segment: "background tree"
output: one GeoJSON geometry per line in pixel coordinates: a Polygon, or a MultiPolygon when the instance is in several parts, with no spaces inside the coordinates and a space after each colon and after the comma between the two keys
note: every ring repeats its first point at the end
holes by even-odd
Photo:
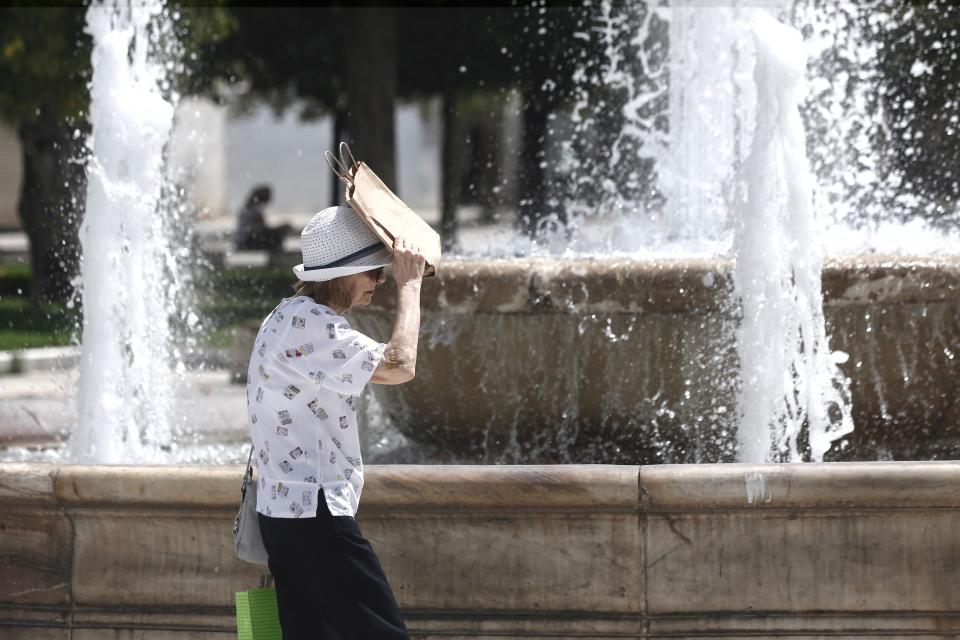
{"type": "Polygon", "coordinates": [[[502,184],[505,178],[500,171],[500,146],[488,142],[498,136],[497,124],[501,120],[505,95],[519,87],[519,76],[509,67],[507,53],[515,44],[522,28],[516,20],[516,8],[434,7],[419,7],[402,10],[398,18],[399,27],[409,45],[398,56],[398,91],[406,100],[441,98],[441,142],[440,183],[441,233],[446,249],[455,245],[457,225],[455,214],[457,207],[466,200],[478,201],[490,208],[494,202],[489,191],[482,193],[468,186],[502,184]]]}
{"type": "Polygon", "coordinates": [[[441,145],[442,229],[449,246],[455,227],[454,213],[463,196],[463,178],[469,175],[477,186],[503,183],[504,176],[495,176],[501,151],[495,143],[477,150],[493,133],[500,114],[494,112],[485,123],[476,104],[488,96],[491,109],[502,109],[505,94],[516,90],[523,96],[525,133],[515,150],[524,194],[520,204],[525,228],[532,229],[540,217],[554,211],[546,205],[547,174],[544,154],[550,114],[569,97],[572,68],[582,57],[571,52],[586,45],[571,35],[582,26],[588,9],[582,6],[546,7],[446,7],[438,3],[401,9],[329,7],[301,9],[232,8],[238,28],[206,55],[220,61],[216,73],[226,80],[245,84],[238,108],[265,101],[278,113],[294,108],[304,120],[332,114],[336,139],[347,138],[356,152],[390,184],[396,186],[394,165],[393,101],[441,98],[444,136],[441,145]],[[471,154],[491,170],[478,174],[469,161],[471,154]],[[462,121],[467,104],[471,122],[462,121]]]}
{"type": "Polygon", "coordinates": [[[560,6],[538,6],[436,9],[429,7],[402,11],[400,21],[402,33],[410,35],[410,42],[423,44],[407,48],[399,57],[400,94],[406,96],[442,95],[444,123],[443,170],[453,175],[444,182],[442,216],[448,234],[454,227],[453,212],[466,194],[484,203],[484,196],[476,193],[476,189],[513,181],[517,200],[508,204],[518,207],[520,228],[532,234],[541,218],[559,211],[559,204],[549,197],[551,173],[547,157],[547,145],[551,132],[551,120],[558,110],[568,107],[573,93],[574,70],[584,58],[602,56],[595,42],[573,36],[579,31],[590,30],[593,9],[577,2],[560,6]],[[497,123],[507,95],[516,92],[521,98],[522,139],[503,150],[495,143],[497,123]],[[502,155],[513,154],[518,176],[497,174],[502,155]],[[489,105],[484,119],[483,101],[489,105]],[[462,180],[469,179],[464,190],[462,180]]]}
{"type": "Polygon", "coordinates": [[[88,128],[85,112],[88,100],[86,84],[90,74],[90,41],[83,33],[85,9],[79,5],[55,7],[0,7],[0,117],[16,128],[22,148],[23,177],[17,211],[30,242],[33,279],[31,294],[32,302],[66,301],[72,293],[71,280],[78,268],[77,231],[81,218],[85,191],[84,144],[88,128]]]}
{"type": "MultiPolygon", "coordinates": [[[[623,97],[614,86],[573,84],[576,75],[596,77],[607,59],[594,6],[448,7],[435,3],[404,9],[332,6],[305,9],[207,6],[178,8],[186,65],[176,84],[183,95],[204,95],[233,101],[241,109],[257,103],[270,104],[277,113],[295,107],[304,120],[332,114],[335,139],[345,138],[391,184],[396,186],[393,112],[395,100],[441,99],[443,123],[441,174],[443,231],[449,245],[454,238],[457,205],[470,201],[491,211],[497,203],[517,206],[522,228],[532,233],[546,214],[564,218],[564,205],[547,149],[555,116],[586,100],[597,122],[590,133],[569,139],[578,156],[602,170],[611,135],[621,129],[623,97]],[[522,140],[503,145],[498,127],[511,95],[521,96],[522,140]],[[516,202],[497,201],[489,192],[512,181],[519,195],[516,202]],[[519,169],[516,176],[504,175],[500,168],[504,157],[519,169]]],[[[83,208],[83,161],[91,42],[83,31],[85,8],[78,4],[56,7],[0,7],[0,117],[17,128],[23,147],[24,180],[18,209],[31,244],[35,300],[65,300],[71,292],[70,280],[77,267],[76,232],[83,208]]],[[[877,63],[885,82],[876,104],[883,103],[883,123],[894,134],[885,144],[885,159],[907,179],[900,192],[921,194],[939,217],[955,207],[960,188],[955,175],[960,153],[954,140],[960,111],[955,95],[960,72],[955,42],[960,10],[943,0],[921,6],[882,0],[872,12],[861,12],[865,31],[884,42],[877,63]]],[[[581,203],[593,193],[589,179],[584,192],[573,195],[581,203]]],[[[641,191],[648,181],[643,174],[635,186],[641,191]]]]}
{"type": "MultiPolygon", "coordinates": [[[[0,118],[16,128],[22,148],[23,176],[18,206],[21,222],[29,240],[32,273],[31,298],[34,303],[67,301],[73,294],[72,281],[78,270],[79,258],[78,228],[83,217],[85,200],[86,137],[89,132],[87,113],[89,98],[88,83],[91,78],[91,39],[84,31],[86,8],[79,2],[62,6],[13,6],[0,8],[0,118]]],[[[181,42],[185,56],[199,59],[196,52],[224,36],[231,26],[229,15],[216,6],[176,8],[182,17],[181,42]]],[[[210,74],[185,75],[181,86],[197,92],[210,74]]]]}
{"type": "Polygon", "coordinates": [[[351,8],[330,6],[313,8],[291,8],[235,7],[231,9],[237,26],[231,35],[204,54],[218,61],[212,72],[225,82],[242,84],[242,93],[236,101],[236,111],[242,112],[256,104],[267,103],[278,115],[293,108],[304,121],[331,114],[334,121],[334,139],[349,142],[357,156],[369,164],[390,185],[396,185],[393,109],[396,99],[396,11],[388,7],[351,8]]]}

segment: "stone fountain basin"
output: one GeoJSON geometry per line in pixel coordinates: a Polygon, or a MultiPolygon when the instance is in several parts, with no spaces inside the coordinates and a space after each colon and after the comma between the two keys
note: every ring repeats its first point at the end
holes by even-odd
{"type": "MultiPolygon", "coordinates": [[[[423,322],[416,380],[405,385],[374,388],[381,407],[407,437],[451,453],[451,460],[499,462],[705,462],[735,459],[737,359],[733,335],[736,314],[730,291],[731,261],[606,259],[512,259],[444,262],[438,277],[423,281],[423,322]]],[[[950,458],[960,456],[960,356],[960,257],[856,256],[829,260],[824,264],[822,286],[831,347],[851,356],[842,369],[851,379],[855,433],[828,454],[830,460],[950,458]]],[[[392,287],[384,287],[369,308],[353,312],[358,325],[384,341],[390,337],[394,301],[392,287]]]]}
{"type": "MultiPolygon", "coordinates": [[[[567,637],[613,638],[666,637],[952,637],[960,632],[960,490],[960,463],[876,462],[790,465],[534,466],[370,466],[359,521],[378,551],[413,635],[424,638],[567,637]]],[[[61,466],[0,463],[0,637],[22,640],[129,638],[146,640],[234,638],[233,592],[268,583],[264,570],[233,558],[231,530],[242,467],[61,466]]]]}

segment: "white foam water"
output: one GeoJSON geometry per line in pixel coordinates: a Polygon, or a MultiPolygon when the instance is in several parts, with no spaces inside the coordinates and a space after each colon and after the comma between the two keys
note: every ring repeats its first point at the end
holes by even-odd
{"type": "Polygon", "coordinates": [[[737,334],[741,381],[739,396],[741,419],[738,431],[741,462],[762,462],[778,459],[799,461],[805,458],[800,446],[801,433],[807,433],[810,460],[821,461],[832,441],[852,431],[848,380],[837,366],[846,360],[846,353],[831,352],[825,330],[821,286],[823,248],[813,209],[812,178],[805,150],[805,134],[798,106],[803,96],[806,58],[800,33],[760,10],[753,14],[753,31],[756,48],[755,84],[757,97],[755,130],[750,152],[743,166],[742,179],[745,189],[735,230],[734,251],[734,283],[742,314],[737,334]]]}
{"type": "Polygon", "coordinates": [[[172,348],[169,317],[174,307],[176,266],[161,210],[164,152],[173,124],[174,101],[162,95],[167,82],[165,66],[153,56],[162,36],[159,25],[163,7],[158,2],[108,5],[94,4],[87,10],[86,29],[93,39],[89,151],[86,213],[80,232],[82,252],[81,283],[83,306],[82,350],[78,399],[78,425],[70,437],[66,458],[72,461],[106,463],[158,461],[172,441],[170,400],[174,379],[168,356],[172,348]]]}

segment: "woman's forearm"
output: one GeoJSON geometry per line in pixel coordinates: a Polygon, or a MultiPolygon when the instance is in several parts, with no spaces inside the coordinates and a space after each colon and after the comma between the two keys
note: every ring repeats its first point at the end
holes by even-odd
{"type": "Polygon", "coordinates": [[[400,384],[413,379],[415,375],[420,319],[420,280],[413,280],[398,286],[396,317],[391,338],[384,351],[384,356],[373,377],[372,382],[383,384],[400,384]]]}

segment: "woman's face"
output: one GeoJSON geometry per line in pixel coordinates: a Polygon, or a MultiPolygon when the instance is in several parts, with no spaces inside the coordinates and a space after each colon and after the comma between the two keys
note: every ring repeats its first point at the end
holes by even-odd
{"type": "Polygon", "coordinates": [[[358,306],[367,305],[371,302],[373,294],[377,286],[383,283],[386,279],[383,268],[380,268],[342,277],[342,283],[352,301],[351,306],[358,306]]]}

